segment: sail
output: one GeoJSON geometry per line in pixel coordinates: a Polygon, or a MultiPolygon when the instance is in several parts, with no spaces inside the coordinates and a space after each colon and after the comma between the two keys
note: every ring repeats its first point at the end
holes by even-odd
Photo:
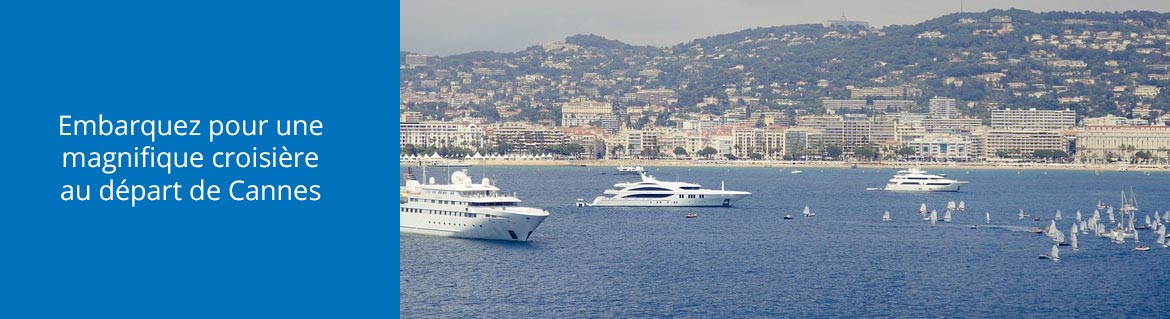
{"type": "Polygon", "coordinates": [[[989,212],[985,212],[986,222],[988,224],[990,224],[991,223],[990,214],[989,212]]]}
{"type": "Polygon", "coordinates": [[[1018,214],[1018,218],[1020,219],[1024,219],[1025,215],[1023,209],[1021,209],[1018,214]]]}
{"type": "Polygon", "coordinates": [[[1145,217],[1145,224],[1146,226],[1150,226],[1151,224],[1151,220],[1149,216],[1147,214],[1145,217]]]}
{"type": "Polygon", "coordinates": [[[1050,237],[1055,237],[1057,229],[1056,228],[1056,224],[1054,220],[1053,220],[1046,230],[1046,234],[1050,237]]]}
{"type": "Polygon", "coordinates": [[[925,203],[922,203],[919,209],[919,213],[924,215],[927,213],[927,209],[925,203]]]}
{"type": "Polygon", "coordinates": [[[890,221],[891,219],[889,211],[888,210],[884,212],[882,219],[884,221],[890,221]]]}
{"type": "Polygon", "coordinates": [[[1077,234],[1074,230],[1071,235],[1070,240],[1070,244],[1074,250],[1079,250],[1079,246],[1077,236],[1077,234]]]}
{"type": "Polygon", "coordinates": [[[1059,250],[1058,245],[1054,245],[1051,251],[1051,257],[1054,259],[1059,259],[1059,250]]]}
{"type": "Polygon", "coordinates": [[[1054,220],[1062,220],[1062,214],[1060,210],[1058,209],[1055,214],[1054,220]]]}
{"type": "Polygon", "coordinates": [[[1109,220],[1110,223],[1114,223],[1116,221],[1114,216],[1112,207],[1109,207],[1106,212],[1108,216],[1109,220]]]}
{"type": "Polygon", "coordinates": [[[1082,214],[1080,210],[1077,210],[1076,213],[1076,219],[1078,222],[1083,221],[1082,216],[1082,214]]]}
{"type": "Polygon", "coordinates": [[[1100,214],[1099,210],[1095,210],[1094,212],[1093,219],[1098,220],[1098,221],[1101,220],[1100,214]]]}
{"type": "Polygon", "coordinates": [[[949,210],[945,212],[943,220],[947,222],[951,222],[952,218],[951,211],[949,210]]]}
{"type": "Polygon", "coordinates": [[[811,212],[808,206],[805,206],[803,211],[803,215],[806,216],[811,216],[812,213],[811,212]]]}
{"type": "Polygon", "coordinates": [[[956,203],[953,201],[949,201],[947,205],[947,210],[952,210],[956,209],[956,203]]]}
{"type": "Polygon", "coordinates": [[[937,210],[932,210],[930,214],[929,219],[932,225],[935,224],[936,224],[938,218],[937,214],[937,210]]]}
{"type": "Polygon", "coordinates": [[[965,202],[961,200],[959,203],[957,208],[961,211],[965,210],[965,202]]]}

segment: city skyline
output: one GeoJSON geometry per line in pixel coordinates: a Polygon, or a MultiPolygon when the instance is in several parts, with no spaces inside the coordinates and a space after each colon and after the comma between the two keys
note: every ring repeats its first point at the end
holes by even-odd
{"type": "Polygon", "coordinates": [[[574,34],[593,34],[635,45],[668,46],[696,39],[758,27],[800,24],[818,24],[845,16],[851,20],[866,21],[877,27],[899,24],[913,24],[960,11],[980,12],[992,9],[1020,9],[1036,11],[1113,11],[1144,10],[1162,12],[1170,11],[1170,3],[1162,1],[1101,2],[1097,1],[945,1],[941,2],[912,0],[893,5],[882,2],[834,1],[782,1],[774,2],[750,0],[723,2],[683,1],[640,1],[630,3],[606,0],[586,3],[533,1],[526,0],[509,2],[507,10],[500,10],[499,3],[486,1],[408,1],[401,2],[401,50],[439,56],[479,51],[514,52],[533,45],[561,40],[574,34]]]}

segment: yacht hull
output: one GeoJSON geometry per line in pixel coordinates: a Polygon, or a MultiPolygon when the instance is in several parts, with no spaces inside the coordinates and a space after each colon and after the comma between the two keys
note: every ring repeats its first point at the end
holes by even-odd
{"type": "Polygon", "coordinates": [[[548,215],[544,214],[535,214],[513,213],[507,210],[495,209],[472,209],[467,212],[474,213],[475,218],[468,214],[453,213],[445,215],[441,214],[411,213],[400,211],[400,233],[404,233],[457,238],[496,240],[524,242],[530,240],[533,233],[548,215]]]}
{"type": "Polygon", "coordinates": [[[734,203],[749,195],[743,194],[704,194],[704,198],[679,198],[675,197],[659,198],[622,198],[600,197],[595,199],[591,206],[614,207],[729,207],[734,205],[734,203]]]}
{"type": "Polygon", "coordinates": [[[888,191],[926,192],[959,192],[963,184],[957,183],[946,185],[905,185],[907,184],[889,185],[885,186],[883,190],[888,191]]]}

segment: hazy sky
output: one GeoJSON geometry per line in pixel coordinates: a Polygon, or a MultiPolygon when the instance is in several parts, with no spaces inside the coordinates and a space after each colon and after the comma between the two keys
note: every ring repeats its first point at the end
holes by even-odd
{"type": "MultiPolygon", "coordinates": [[[[401,50],[435,55],[446,55],[483,50],[514,52],[530,46],[563,39],[574,34],[595,34],[632,44],[667,46],[705,37],[756,27],[816,23],[838,18],[844,13],[851,20],[867,21],[876,26],[895,24],[914,24],[943,15],[960,11],[960,0],[849,1],[843,0],[729,0],[721,1],[665,0],[401,0],[401,50]]],[[[1170,11],[1170,0],[964,0],[961,5],[966,12],[1014,8],[1036,11],[1122,11],[1131,10],[1170,11]]]]}

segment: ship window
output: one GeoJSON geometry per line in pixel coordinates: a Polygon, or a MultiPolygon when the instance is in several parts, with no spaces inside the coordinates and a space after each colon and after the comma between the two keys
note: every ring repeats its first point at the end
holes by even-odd
{"type": "Polygon", "coordinates": [[[670,189],[663,188],[659,187],[640,187],[638,188],[630,189],[627,191],[670,191],[670,189]]]}
{"type": "Polygon", "coordinates": [[[685,198],[683,197],[684,195],[683,194],[679,194],[678,197],[679,198],[685,198]]]}
{"type": "Polygon", "coordinates": [[[671,196],[671,194],[631,194],[633,195],[629,195],[622,197],[625,198],[663,198],[671,196]]]}
{"type": "Polygon", "coordinates": [[[683,186],[685,187],[681,187],[681,189],[686,190],[696,190],[700,189],[700,187],[694,186],[683,186]]]}
{"type": "Polygon", "coordinates": [[[699,198],[705,198],[705,195],[699,195],[699,198]]]}

